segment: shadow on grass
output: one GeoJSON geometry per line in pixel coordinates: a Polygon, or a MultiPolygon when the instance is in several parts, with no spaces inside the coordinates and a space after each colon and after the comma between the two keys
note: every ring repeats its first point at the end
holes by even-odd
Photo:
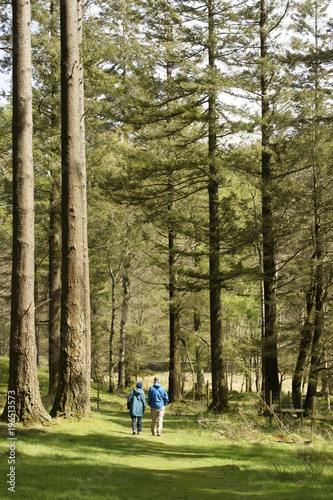
{"type": "MultiPolygon", "coordinates": [[[[163,421],[163,433],[174,432],[180,429],[185,429],[188,433],[192,429],[197,429],[197,417],[194,415],[183,417],[172,416],[167,413],[166,414],[163,421]]],[[[131,420],[128,412],[117,412],[103,411],[98,412],[114,423],[118,426],[128,430],[129,431],[131,428],[131,420]]],[[[144,431],[148,433],[150,432],[151,422],[150,409],[148,408],[145,412],[142,419],[144,431]]]]}
{"type": "MultiPolygon", "coordinates": [[[[276,482],[276,474],[267,468],[257,471],[251,469],[243,470],[236,466],[213,466],[159,470],[145,468],[143,461],[141,467],[129,467],[122,465],[102,465],[78,459],[57,461],[51,457],[42,459],[35,457],[25,461],[23,456],[18,466],[18,474],[16,492],[19,499],[81,499],[85,498],[96,499],[105,498],[123,500],[148,500],[160,497],[168,500],[211,499],[239,500],[244,499],[271,499],[288,500],[295,499],[310,500],[314,498],[318,500],[331,498],[332,490],[327,484],[314,485],[302,484],[297,474],[291,474],[287,481],[276,482]]],[[[11,498],[4,494],[1,498],[11,498]]],[[[151,453],[151,462],[155,456],[151,453]]]]}
{"type": "MultiPolygon", "coordinates": [[[[198,431],[196,415],[174,416],[167,408],[162,438],[150,436],[150,411],[148,406],[143,419],[143,435],[132,437],[130,416],[126,410],[126,398],[107,401],[105,395],[105,401],[100,401],[100,411],[96,416],[96,429],[92,418],[87,427],[73,425],[72,434],[70,425],[46,428],[17,428],[16,494],[19,499],[49,500],[68,499],[154,500],[159,497],[168,500],[208,500],[212,499],[235,500],[255,499],[270,500],[326,500],[333,497],[332,475],[316,475],[302,464],[298,465],[299,456],[296,448],[286,447],[277,451],[276,447],[259,444],[235,443],[210,439],[197,441],[198,431]]],[[[4,444],[0,465],[0,497],[5,499],[14,497],[7,490],[6,482],[8,450],[4,444]]],[[[2,445],[7,440],[7,427],[2,423],[0,430],[2,445]]],[[[333,464],[333,457],[331,452],[328,456],[328,463],[333,464]]],[[[324,464],[323,457],[318,455],[318,464],[324,464]]]]}
{"type": "MultiPolygon", "coordinates": [[[[16,492],[19,499],[49,500],[89,498],[93,500],[103,498],[123,500],[148,500],[160,497],[171,500],[206,499],[243,500],[247,499],[312,500],[326,500],[333,497],[332,478],[321,478],[320,482],[303,476],[295,466],[298,454],[292,448],[280,449],[277,463],[276,448],[257,444],[248,445],[214,442],[196,444],[195,439],[187,445],[177,443],[177,432],[167,426],[172,422],[166,422],[166,430],[161,439],[144,432],[142,436],[131,436],[129,415],[122,413],[110,413],[103,416],[104,422],[111,420],[116,424],[109,433],[84,431],[83,435],[49,429],[18,429],[17,437],[22,446],[18,446],[16,492]]],[[[6,488],[1,487],[1,498],[11,498],[12,494],[4,495],[6,488]]],[[[3,467],[1,473],[2,479],[6,476],[3,467]]],[[[5,429],[2,425],[1,434],[5,436],[5,429]]],[[[332,453],[328,458],[332,462],[332,453]]]]}

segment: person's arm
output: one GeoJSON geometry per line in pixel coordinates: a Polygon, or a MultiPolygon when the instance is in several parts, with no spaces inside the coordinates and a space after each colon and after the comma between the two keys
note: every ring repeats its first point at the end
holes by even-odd
{"type": "Polygon", "coordinates": [[[151,399],[151,389],[149,389],[148,394],[148,404],[150,407],[151,399]]]}
{"type": "Polygon", "coordinates": [[[163,396],[164,406],[166,406],[169,402],[168,393],[165,391],[163,396]]]}
{"type": "Polygon", "coordinates": [[[133,390],[132,390],[128,398],[127,403],[127,408],[130,409],[130,405],[133,395],[133,390]]]}

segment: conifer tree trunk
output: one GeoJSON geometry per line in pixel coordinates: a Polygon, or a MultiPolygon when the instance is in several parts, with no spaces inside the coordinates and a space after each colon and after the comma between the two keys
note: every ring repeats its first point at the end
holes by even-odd
{"type": "MultiPolygon", "coordinates": [[[[301,14],[299,24],[306,27],[305,31],[309,36],[309,41],[305,46],[309,55],[306,66],[309,72],[306,83],[311,90],[308,95],[313,99],[305,105],[311,114],[306,121],[306,128],[311,134],[309,147],[306,152],[306,162],[312,161],[312,189],[311,196],[313,221],[311,225],[311,233],[314,250],[311,261],[311,269],[312,277],[310,290],[307,296],[307,319],[305,324],[307,328],[302,333],[299,355],[292,386],[297,389],[300,384],[299,380],[303,374],[305,363],[309,355],[310,363],[308,386],[304,408],[310,410],[312,396],[316,395],[320,372],[323,365],[324,307],[330,287],[331,275],[325,272],[325,260],[327,249],[327,214],[325,210],[327,187],[329,183],[325,166],[326,160],[322,153],[322,129],[323,103],[321,96],[324,88],[323,84],[327,70],[322,55],[325,51],[325,39],[322,22],[322,15],[325,15],[329,2],[325,1],[320,2],[316,1],[306,5],[304,10],[299,6],[297,13],[301,14]]],[[[303,50],[300,56],[303,64],[303,50]]]]}
{"type": "Polygon", "coordinates": [[[292,381],[292,389],[293,403],[295,408],[299,408],[300,406],[298,395],[301,392],[302,384],[307,357],[310,351],[313,334],[314,317],[315,309],[315,284],[313,279],[306,298],[307,302],[307,314],[301,332],[301,337],[298,355],[295,369],[292,381]]]}
{"type": "Polygon", "coordinates": [[[35,327],[36,349],[36,354],[37,368],[39,367],[40,361],[40,339],[39,318],[38,309],[39,295],[37,275],[37,267],[35,263],[34,282],[34,293],[35,315],[35,327]]]}
{"type": "Polygon", "coordinates": [[[126,327],[129,310],[130,294],[130,284],[129,271],[131,263],[131,257],[130,252],[127,252],[124,259],[124,270],[122,279],[123,283],[123,296],[121,313],[120,334],[119,356],[118,369],[118,388],[123,389],[126,387],[126,373],[125,366],[126,344],[126,327]]]}
{"type": "MultiPolygon", "coordinates": [[[[256,390],[259,391],[260,383],[260,374],[261,376],[261,380],[262,390],[264,390],[264,352],[265,330],[265,311],[264,288],[264,281],[262,277],[260,279],[260,320],[261,338],[262,342],[260,359],[262,364],[261,365],[261,370],[259,364],[259,360],[257,357],[255,362],[256,368],[256,390]]],[[[261,241],[259,224],[255,196],[252,192],[251,194],[253,202],[253,207],[254,221],[256,232],[257,238],[256,247],[258,255],[258,259],[259,267],[261,273],[263,276],[263,254],[261,241]]]]}
{"type": "Polygon", "coordinates": [[[179,303],[177,287],[177,275],[175,257],[176,244],[175,223],[173,220],[172,212],[174,207],[174,187],[171,180],[168,184],[168,191],[169,195],[168,206],[169,214],[171,214],[169,218],[168,240],[169,260],[169,317],[170,339],[170,360],[169,383],[169,396],[170,402],[179,401],[181,397],[181,375],[180,352],[180,332],[179,309],[179,303]]]}
{"type": "MultiPolygon", "coordinates": [[[[198,340],[196,345],[195,354],[196,356],[195,369],[197,381],[196,390],[196,396],[199,400],[203,396],[204,390],[204,379],[203,358],[204,350],[202,340],[198,340]]],[[[200,295],[196,294],[195,298],[195,302],[193,315],[193,319],[194,333],[198,336],[201,326],[201,317],[200,310],[198,302],[200,299],[200,295]]],[[[194,258],[194,266],[196,270],[199,266],[200,262],[200,257],[196,255],[194,258]]]]}
{"type": "MultiPolygon", "coordinates": [[[[200,398],[204,392],[204,372],[202,364],[203,352],[203,345],[198,343],[196,346],[196,360],[195,369],[197,377],[196,397],[200,398]]],[[[194,312],[194,331],[199,332],[201,325],[201,319],[199,311],[197,307],[194,312]]]]}
{"type": "MultiPolygon", "coordinates": [[[[60,344],[61,306],[61,212],[60,189],[60,167],[58,172],[57,162],[54,161],[51,173],[50,212],[49,251],[49,394],[55,394],[58,381],[59,366],[60,344]]],[[[58,84],[57,77],[58,73],[57,64],[58,62],[56,58],[52,58],[51,65],[52,89],[51,87],[52,97],[51,122],[52,137],[51,152],[53,158],[57,158],[60,153],[59,143],[56,139],[60,125],[59,114],[59,110],[57,104],[58,84]]],[[[50,5],[50,35],[52,39],[56,39],[57,35],[57,13],[55,2],[51,0],[50,5]]]]}
{"type": "Polygon", "coordinates": [[[319,4],[315,1],[314,8],[314,59],[313,63],[314,85],[314,106],[313,125],[314,129],[313,136],[313,168],[312,172],[313,186],[312,201],[313,199],[314,225],[313,233],[315,252],[314,251],[315,281],[315,301],[314,328],[311,353],[311,359],[307,393],[304,408],[309,410],[311,406],[312,397],[316,395],[320,371],[321,358],[323,353],[322,338],[323,334],[324,312],[323,313],[324,304],[327,298],[328,284],[324,291],[324,268],[323,261],[325,252],[323,238],[324,231],[322,227],[322,187],[320,186],[321,174],[321,170],[319,161],[320,155],[318,144],[318,128],[319,118],[318,103],[319,83],[320,79],[319,74],[319,63],[320,57],[318,43],[319,39],[318,26],[319,4]]]}
{"type": "Polygon", "coordinates": [[[86,334],[84,311],[83,235],[82,212],[82,173],[81,138],[80,121],[81,117],[78,25],[77,0],[61,1],[60,9],[61,15],[61,41],[62,135],[62,281],[61,342],[58,389],[51,413],[53,417],[58,414],[82,416],[90,415],[90,406],[89,389],[87,380],[86,334]]]}
{"type": "Polygon", "coordinates": [[[109,270],[111,278],[111,305],[112,303],[111,312],[111,322],[110,326],[109,345],[109,393],[113,393],[115,388],[114,377],[114,346],[115,324],[115,279],[113,271],[109,261],[109,270]]]}
{"type": "Polygon", "coordinates": [[[8,400],[11,407],[15,398],[15,416],[20,421],[50,419],[43,406],[40,395],[36,359],[35,314],[34,285],[34,183],[32,137],[33,130],[32,115],[32,79],[31,56],[31,25],[30,0],[16,0],[12,2],[13,12],[13,247],[10,348],[8,396],[3,415],[6,419],[8,415],[8,400]]]}
{"type": "MultiPolygon", "coordinates": [[[[174,214],[175,204],[174,200],[175,196],[175,190],[172,170],[173,166],[171,163],[167,187],[168,201],[168,253],[169,289],[169,323],[170,345],[169,387],[169,398],[170,402],[179,401],[181,397],[182,385],[182,378],[180,356],[180,307],[177,280],[176,253],[176,224],[174,214]]],[[[172,81],[172,63],[170,62],[171,56],[167,49],[166,77],[167,85],[172,81]]],[[[173,41],[172,23],[167,26],[167,31],[166,38],[173,41]]],[[[169,138],[170,146],[173,140],[169,138]]],[[[170,103],[167,107],[170,108],[170,103]]]]}
{"type": "MultiPolygon", "coordinates": [[[[81,52],[80,55],[79,75],[80,79],[80,126],[81,148],[81,161],[82,183],[82,212],[83,234],[83,263],[84,293],[84,309],[86,344],[87,382],[87,387],[90,392],[91,366],[91,335],[90,300],[89,256],[88,251],[88,226],[87,203],[87,186],[86,165],[85,142],[85,122],[84,99],[84,81],[83,60],[81,52]]],[[[78,0],[77,4],[78,12],[79,48],[82,46],[83,28],[83,22],[82,0],[78,0]]]]}
{"type": "Polygon", "coordinates": [[[277,344],[276,289],[275,291],[276,281],[275,242],[274,233],[272,207],[272,180],[270,143],[271,137],[271,129],[268,88],[270,78],[267,67],[267,57],[268,52],[267,47],[268,34],[267,21],[267,4],[266,0],[261,0],[260,25],[261,67],[261,98],[262,120],[261,130],[262,132],[262,220],[263,254],[264,292],[264,317],[263,364],[263,388],[267,402],[269,399],[269,395],[270,391],[277,394],[280,388],[278,374],[277,344]]]}
{"type": "MultiPolygon", "coordinates": [[[[313,189],[314,211],[314,234],[315,252],[314,256],[315,274],[314,282],[315,286],[314,300],[315,304],[314,319],[314,327],[311,351],[311,359],[307,393],[304,408],[309,410],[311,406],[312,397],[316,395],[319,376],[319,369],[323,350],[321,345],[323,328],[323,310],[324,304],[328,290],[324,291],[324,268],[323,264],[324,250],[322,240],[322,233],[320,212],[321,200],[320,191],[318,186],[317,165],[316,163],[313,169],[313,189]]],[[[316,132],[314,135],[315,151],[317,151],[316,144],[316,132]]],[[[314,161],[317,162],[316,155],[314,155],[314,161]]]]}
{"type": "Polygon", "coordinates": [[[56,392],[58,380],[59,366],[60,343],[61,307],[61,265],[60,267],[61,253],[60,234],[61,220],[59,192],[60,188],[55,178],[51,185],[50,204],[50,224],[49,247],[49,393],[52,394],[56,392]]]}
{"type": "Polygon", "coordinates": [[[315,300],[314,334],[312,342],[311,359],[309,376],[307,393],[304,408],[309,410],[311,406],[312,397],[316,395],[319,376],[319,371],[322,354],[323,351],[321,343],[323,327],[323,307],[324,301],[323,280],[323,266],[322,261],[323,255],[322,246],[318,242],[317,251],[316,287],[315,300]]]}
{"type": "Polygon", "coordinates": [[[209,31],[208,50],[208,60],[211,83],[208,95],[208,151],[209,173],[208,191],[209,195],[209,276],[210,298],[210,322],[211,344],[212,386],[212,406],[225,410],[228,402],[227,393],[227,387],[223,365],[222,350],[221,294],[220,271],[220,247],[219,240],[220,236],[219,225],[219,192],[218,169],[216,163],[217,141],[217,114],[216,110],[217,92],[216,86],[214,85],[216,68],[215,62],[216,54],[216,38],[214,17],[216,14],[214,11],[214,0],[208,0],[208,27],[209,31]]]}

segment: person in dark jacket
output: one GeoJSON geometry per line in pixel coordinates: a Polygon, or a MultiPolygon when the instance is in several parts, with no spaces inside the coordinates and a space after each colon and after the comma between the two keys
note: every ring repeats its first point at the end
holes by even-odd
{"type": "Polygon", "coordinates": [[[164,387],[160,383],[160,378],[155,375],[154,381],[154,385],[149,388],[148,395],[148,404],[151,409],[151,418],[152,416],[151,429],[152,435],[156,435],[156,426],[157,428],[157,436],[160,436],[162,432],[163,419],[165,412],[165,407],[169,401],[168,395],[164,387]]]}
{"type": "Polygon", "coordinates": [[[129,411],[132,421],[132,430],[134,436],[137,432],[138,436],[142,430],[142,417],[145,410],[146,405],[145,400],[145,396],[144,392],[142,388],[143,386],[142,382],[138,382],[136,385],[136,388],[133,389],[130,394],[127,401],[127,407],[129,411]]]}

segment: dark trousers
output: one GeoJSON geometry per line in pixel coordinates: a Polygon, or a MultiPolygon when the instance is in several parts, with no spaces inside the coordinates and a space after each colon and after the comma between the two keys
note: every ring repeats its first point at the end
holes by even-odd
{"type": "Polygon", "coordinates": [[[142,417],[140,416],[131,416],[132,420],[132,430],[135,431],[141,432],[142,428],[142,417]]]}

